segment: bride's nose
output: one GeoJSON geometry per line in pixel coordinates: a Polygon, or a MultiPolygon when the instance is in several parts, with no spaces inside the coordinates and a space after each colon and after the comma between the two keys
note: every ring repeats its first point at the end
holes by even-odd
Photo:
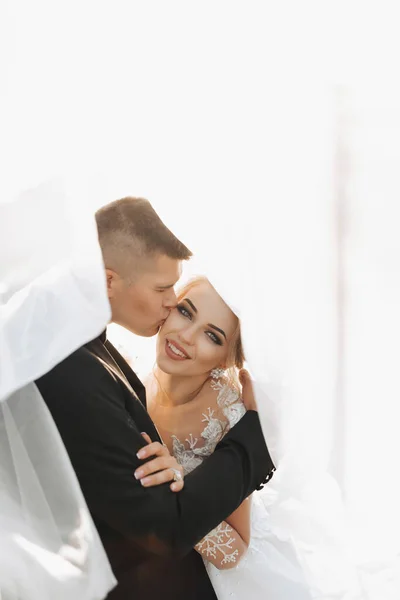
{"type": "Polygon", "coordinates": [[[193,326],[189,326],[184,328],[178,333],[180,340],[184,343],[188,345],[193,345],[194,343],[195,335],[195,331],[193,326]]]}

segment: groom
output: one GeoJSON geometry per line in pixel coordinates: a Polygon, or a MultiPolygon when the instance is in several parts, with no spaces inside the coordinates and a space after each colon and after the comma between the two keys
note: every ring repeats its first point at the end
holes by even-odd
{"type": "MultiPolygon", "coordinates": [[[[193,548],[204,536],[226,518],[256,489],[268,480],[274,468],[265,443],[255,406],[229,432],[206,461],[186,477],[183,491],[174,493],[167,484],[147,488],[134,474],[135,470],[147,463],[136,456],[145,443],[141,432],[146,432],[153,442],[161,442],[158,433],[146,411],[145,389],[139,379],[107,339],[105,333],[79,349],[36,382],[61,434],[118,582],[108,598],[114,600],[216,600],[201,557],[193,548]]],[[[140,336],[154,336],[176,303],[174,286],[180,276],[182,260],[190,259],[191,253],[162,222],[148,201],[137,198],[124,198],[103,207],[96,215],[100,243],[105,264],[108,294],[112,311],[112,320],[140,336]]]]}

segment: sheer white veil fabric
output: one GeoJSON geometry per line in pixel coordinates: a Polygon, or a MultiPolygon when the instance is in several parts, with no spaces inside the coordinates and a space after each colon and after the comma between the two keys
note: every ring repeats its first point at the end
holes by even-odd
{"type": "Polygon", "coordinates": [[[84,181],[54,179],[11,198],[3,196],[0,203],[0,251],[1,259],[0,350],[0,596],[2,600],[62,600],[77,599],[92,600],[104,598],[116,582],[88,510],[75,474],[55,424],[36,386],[32,382],[84,343],[92,339],[104,329],[111,315],[106,293],[104,272],[95,224],[84,181]]]}
{"type": "Polygon", "coordinates": [[[385,86],[343,84],[335,86],[309,85],[287,91],[286,96],[271,95],[266,142],[268,177],[259,181],[262,198],[249,177],[243,186],[243,200],[229,206],[226,202],[208,201],[206,189],[195,219],[180,219],[179,207],[173,217],[171,202],[156,209],[195,254],[186,269],[186,277],[204,273],[241,320],[244,347],[248,365],[255,382],[262,425],[277,471],[260,495],[269,513],[272,570],[293,581],[305,580],[313,599],[394,600],[400,595],[399,488],[395,471],[395,458],[400,450],[397,432],[398,356],[400,277],[400,247],[397,225],[400,157],[397,149],[400,132],[399,91],[385,86]],[[283,155],[279,155],[281,139],[287,140],[283,155]],[[286,106],[282,99],[297,97],[286,106]]]}
{"type": "MultiPolygon", "coordinates": [[[[15,57],[6,74],[15,91],[0,116],[11,135],[3,156],[35,171],[37,163],[49,164],[65,154],[102,163],[114,189],[104,203],[130,193],[148,197],[167,224],[202,260],[189,274],[205,273],[242,319],[244,343],[251,372],[256,382],[262,423],[278,472],[265,488],[274,548],[282,548],[281,539],[295,552],[314,597],[320,600],[397,600],[400,596],[400,500],[397,471],[400,442],[398,431],[398,340],[400,336],[400,254],[398,229],[400,106],[397,81],[399,41],[396,3],[382,0],[289,3],[272,1],[245,3],[203,2],[200,7],[187,2],[159,3],[155,19],[153,3],[113,2],[70,2],[60,9],[60,2],[15,0],[8,7],[15,21],[2,12],[0,43],[7,50],[7,34],[16,29],[15,57]]],[[[132,354],[145,366],[141,352],[148,340],[135,340],[132,354]]],[[[149,370],[154,362],[153,344],[149,340],[149,370]]]]}

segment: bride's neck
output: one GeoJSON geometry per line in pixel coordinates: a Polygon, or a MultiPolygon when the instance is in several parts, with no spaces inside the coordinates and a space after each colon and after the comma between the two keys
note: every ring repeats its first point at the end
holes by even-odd
{"type": "Polygon", "coordinates": [[[162,371],[157,367],[155,367],[154,374],[156,379],[156,383],[158,383],[157,398],[158,403],[167,406],[178,406],[186,404],[196,397],[202,388],[207,379],[207,375],[202,375],[197,377],[193,377],[174,375],[169,374],[162,371]]]}

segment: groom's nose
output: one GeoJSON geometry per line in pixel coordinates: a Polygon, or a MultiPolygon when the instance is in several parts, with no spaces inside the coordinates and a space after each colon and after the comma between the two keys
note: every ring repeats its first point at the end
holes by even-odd
{"type": "Polygon", "coordinates": [[[163,306],[169,310],[173,309],[177,304],[177,298],[175,292],[173,288],[172,288],[166,292],[164,296],[163,302],[163,306]]]}

